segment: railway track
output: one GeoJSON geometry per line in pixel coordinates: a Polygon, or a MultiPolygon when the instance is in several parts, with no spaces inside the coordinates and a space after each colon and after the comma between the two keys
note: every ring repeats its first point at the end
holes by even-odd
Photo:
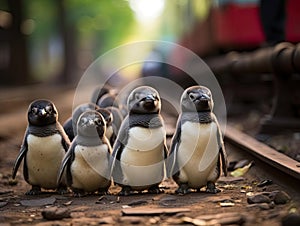
{"type": "MultiPolygon", "coordinates": [[[[225,144],[230,162],[245,160],[253,163],[248,171],[238,177],[229,176],[220,178],[217,185],[223,192],[214,195],[206,194],[203,190],[199,193],[191,193],[183,196],[175,194],[176,184],[171,180],[164,181],[161,186],[165,193],[155,195],[149,194],[138,194],[119,198],[116,194],[120,189],[116,185],[110,188],[111,195],[101,196],[93,195],[80,198],[75,198],[70,195],[60,196],[52,192],[46,192],[40,196],[30,197],[23,195],[30,187],[24,182],[21,171],[17,176],[17,184],[12,183],[10,179],[13,162],[19,150],[26,123],[25,118],[27,102],[35,96],[25,95],[18,102],[18,106],[23,106],[18,109],[8,101],[1,101],[2,106],[10,106],[11,111],[7,109],[0,115],[0,147],[1,151],[0,168],[0,223],[29,225],[33,224],[44,225],[82,225],[109,224],[174,225],[180,224],[203,225],[281,225],[285,220],[293,217],[295,213],[299,213],[300,207],[300,191],[299,187],[300,173],[300,163],[295,161],[247,135],[227,125],[225,137],[225,144]],[[45,219],[45,214],[48,210],[58,217],[55,221],[45,219]]],[[[71,112],[72,98],[73,91],[68,90],[53,93],[49,92],[44,98],[52,99],[57,104],[61,114],[61,121],[65,120],[71,112]]],[[[166,114],[168,131],[174,131],[176,117],[166,114]]]]}

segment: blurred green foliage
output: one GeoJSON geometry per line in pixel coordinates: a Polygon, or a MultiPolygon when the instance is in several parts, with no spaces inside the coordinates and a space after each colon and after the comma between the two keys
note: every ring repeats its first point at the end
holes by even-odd
{"type": "MultiPolygon", "coordinates": [[[[109,49],[118,45],[130,33],[135,21],[134,16],[129,6],[127,1],[123,0],[61,0],[64,8],[66,23],[68,27],[72,27],[75,32],[74,37],[77,43],[83,43],[85,45],[84,40],[92,40],[92,47],[94,54],[98,55],[109,49]]],[[[58,12],[58,0],[27,0],[23,2],[26,9],[26,17],[35,20],[35,27],[31,36],[32,41],[41,41],[45,39],[49,39],[51,36],[59,34],[58,25],[62,21],[58,12]]]]}

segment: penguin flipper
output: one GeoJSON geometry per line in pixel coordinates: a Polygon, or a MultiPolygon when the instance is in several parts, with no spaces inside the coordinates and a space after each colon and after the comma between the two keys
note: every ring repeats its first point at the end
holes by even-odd
{"type": "Polygon", "coordinates": [[[69,139],[71,142],[74,138],[73,124],[72,119],[72,118],[70,117],[71,118],[67,119],[63,125],[63,128],[69,139]]]}
{"type": "Polygon", "coordinates": [[[222,145],[219,150],[220,158],[222,166],[222,170],[224,174],[224,176],[227,176],[227,167],[228,163],[227,160],[227,156],[224,145],[222,145]]]}
{"type": "Polygon", "coordinates": [[[12,173],[12,178],[15,179],[16,175],[17,172],[21,162],[26,154],[28,149],[27,138],[27,132],[22,145],[16,160],[14,164],[13,170],[12,173]]]}
{"type": "Polygon", "coordinates": [[[68,151],[70,144],[70,140],[64,129],[58,121],[57,124],[58,131],[62,138],[61,142],[63,147],[66,153],[68,151]]]}
{"type": "Polygon", "coordinates": [[[220,161],[222,166],[222,170],[224,174],[224,176],[227,176],[227,165],[228,167],[227,155],[224,144],[222,137],[223,137],[222,134],[219,124],[215,116],[214,115],[214,120],[217,125],[218,131],[217,129],[217,134],[219,150],[220,161]]]}
{"type": "Polygon", "coordinates": [[[120,159],[121,159],[121,154],[124,147],[123,143],[118,140],[116,140],[113,150],[112,156],[110,164],[111,171],[111,175],[114,181],[114,182],[119,183],[122,181],[123,181],[123,176],[120,159]]]}
{"type": "Polygon", "coordinates": [[[169,154],[169,156],[167,160],[167,167],[166,165],[167,171],[167,177],[170,178],[176,173],[178,172],[179,168],[176,156],[177,156],[178,147],[180,142],[181,132],[181,119],[179,118],[177,122],[176,130],[172,138],[169,154]]]}
{"type": "Polygon", "coordinates": [[[73,153],[74,153],[74,149],[77,144],[74,140],[71,144],[71,145],[64,157],[61,164],[58,175],[57,180],[57,184],[61,184],[60,183],[62,179],[63,174],[67,165],[69,164],[72,159],[73,153]]]}

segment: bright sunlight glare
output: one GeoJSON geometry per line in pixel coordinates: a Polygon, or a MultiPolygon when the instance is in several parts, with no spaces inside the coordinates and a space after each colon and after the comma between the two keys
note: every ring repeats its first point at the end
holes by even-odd
{"type": "Polygon", "coordinates": [[[141,22],[148,22],[152,20],[158,18],[156,17],[160,16],[164,9],[165,4],[165,0],[129,0],[130,8],[135,12],[137,19],[141,22]]]}

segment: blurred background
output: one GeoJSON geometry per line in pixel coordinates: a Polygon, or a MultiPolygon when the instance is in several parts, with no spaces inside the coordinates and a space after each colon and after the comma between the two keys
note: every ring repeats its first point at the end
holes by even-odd
{"type": "MultiPolygon", "coordinates": [[[[130,42],[145,40],[159,40],[175,42],[190,49],[205,60],[234,50],[241,51],[249,51],[281,41],[286,41],[297,43],[300,39],[300,4],[298,0],[270,1],[268,11],[282,11],[271,18],[269,24],[276,24],[276,30],[284,28],[283,35],[269,41],[263,26],[259,0],[108,0],[0,0],[0,83],[2,87],[41,83],[49,83],[71,85],[75,86],[86,68],[98,57],[111,49],[123,44],[130,42]],[[282,5],[276,6],[277,2],[282,5]]],[[[155,59],[180,55],[175,49],[171,50],[153,46],[148,51],[146,58],[155,59]]],[[[166,75],[170,72],[176,79],[176,72],[167,69],[160,65],[162,73],[166,75]]],[[[148,65],[144,65],[143,69],[139,68],[140,73],[147,75],[148,65]]]]}
{"type": "MultiPolygon", "coordinates": [[[[267,143],[278,150],[300,161],[299,147],[300,143],[300,48],[300,0],[294,0],[0,0],[0,142],[26,126],[25,112],[30,102],[35,99],[44,98],[53,100],[61,111],[60,117],[61,123],[71,115],[75,89],[81,77],[92,62],[96,61],[98,57],[121,45],[146,40],[158,40],[180,44],[169,49],[161,42],[155,46],[148,46],[144,49],[129,49],[124,53],[109,62],[120,66],[125,57],[144,56],[145,62],[124,67],[114,73],[110,85],[121,87],[139,77],[154,76],[162,76],[176,82],[183,88],[192,85],[194,81],[178,67],[182,65],[188,66],[193,63],[183,55],[178,45],[188,48],[204,60],[213,72],[221,87],[226,103],[227,123],[267,143]],[[158,62],[172,59],[173,65],[158,62]]],[[[173,127],[176,122],[167,122],[173,127]]]]}

